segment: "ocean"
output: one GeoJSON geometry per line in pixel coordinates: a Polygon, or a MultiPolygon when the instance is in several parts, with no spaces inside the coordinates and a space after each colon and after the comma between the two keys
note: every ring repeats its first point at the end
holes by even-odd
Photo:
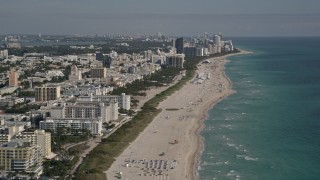
{"type": "Polygon", "coordinates": [[[198,169],[200,180],[224,179],[265,180],[296,180],[305,180],[320,179],[320,55],[319,51],[320,37],[289,37],[277,38],[234,38],[233,42],[237,47],[254,52],[253,54],[230,57],[231,62],[226,65],[226,73],[233,83],[233,88],[236,92],[209,110],[209,116],[204,123],[205,127],[201,134],[204,138],[204,149],[198,169]]]}

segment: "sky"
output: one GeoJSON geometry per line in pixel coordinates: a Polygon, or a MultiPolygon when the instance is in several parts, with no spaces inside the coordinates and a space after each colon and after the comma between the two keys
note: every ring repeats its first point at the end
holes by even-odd
{"type": "Polygon", "coordinates": [[[212,34],[220,32],[228,36],[320,36],[320,0],[204,0],[0,0],[0,34],[46,34],[67,35],[78,34],[82,35],[127,34],[156,34],[158,31],[165,35],[191,36],[207,32],[212,34]]]}

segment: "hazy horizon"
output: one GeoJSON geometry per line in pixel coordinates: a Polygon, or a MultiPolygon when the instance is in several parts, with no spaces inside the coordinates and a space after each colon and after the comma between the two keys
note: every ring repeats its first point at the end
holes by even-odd
{"type": "Polygon", "coordinates": [[[165,35],[170,35],[193,36],[206,32],[210,34],[221,32],[228,36],[320,36],[320,12],[318,9],[320,2],[316,0],[308,0],[308,2],[300,0],[291,0],[289,4],[286,0],[270,0],[267,2],[258,2],[255,0],[235,0],[215,1],[203,0],[195,2],[191,0],[156,1],[139,0],[139,2],[134,2],[127,0],[118,1],[112,0],[107,1],[97,0],[88,1],[80,0],[70,0],[66,1],[60,0],[53,1],[43,0],[12,0],[2,2],[0,9],[0,23],[2,26],[0,29],[0,34],[34,34],[63,35],[71,35],[78,34],[82,35],[127,34],[156,34],[158,31],[165,35]]]}

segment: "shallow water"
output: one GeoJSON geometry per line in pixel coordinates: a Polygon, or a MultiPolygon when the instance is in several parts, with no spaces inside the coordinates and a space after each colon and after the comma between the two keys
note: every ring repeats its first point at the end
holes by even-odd
{"type": "Polygon", "coordinates": [[[320,135],[320,56],[317,51],[320,43],[320,38],[238,38],[233,40],[238,47],[255,52],[254,54],[230,57],[231,61],[226,67],[226,72],[233,83],[233,87],[237,92],[218,104],[210,110],[208,119],[204,122],[206,126],[201,134],[204,138],[205,149],[202,155],[199,169],[200,179],[320,179],[320,143],[319,139],[320,135]]]}

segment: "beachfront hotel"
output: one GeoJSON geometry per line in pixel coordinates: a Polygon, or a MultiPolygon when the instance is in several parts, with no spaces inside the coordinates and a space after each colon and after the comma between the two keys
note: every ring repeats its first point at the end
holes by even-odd
{"type": "Polygon", "coordinates": [[[53,119],[49,118],[45,120],[47,121],[41,121],[40,124],[40,129],[46,130],[50,130],[56,133],[59,129],[65,129],[69,128],[71,132],[80,133],[82,133],[84,129],[89,130],[92,135],[102,135],[102,121],[98,119],[93,118],[95,119],[84,118],[86,119],[80,118],[69,118],[53,119]]]}
{"type": "Polygon", "coordinates": [[[131,106],[130,104],[131,102],[131,96],[124,93],[123,92],[120,96],[118,95],[92,95],[92,94],[89,96],[80,96],[78,99],[79,103],[81,101],[99,101],[108,104],[111,102],[116,102],[118,103],[118,107],[126,110],[130,110],[131,106]]]}
{"type": "Polygon", "coordinates": [[[112,102],[106,103],[95,101],[78,101],[74,103],[73,102],[65,103],[57,103],[50,106],[44,109],[42,109],[42,113],[44,114],[48,114],[50,115],[46,118],[57,119],[71,118],[86,119],[100,119],[104,124],[104,122],[108,123],[110,121],[119,119],[118,118],[118,103],[116,102],[112,102]]]}

